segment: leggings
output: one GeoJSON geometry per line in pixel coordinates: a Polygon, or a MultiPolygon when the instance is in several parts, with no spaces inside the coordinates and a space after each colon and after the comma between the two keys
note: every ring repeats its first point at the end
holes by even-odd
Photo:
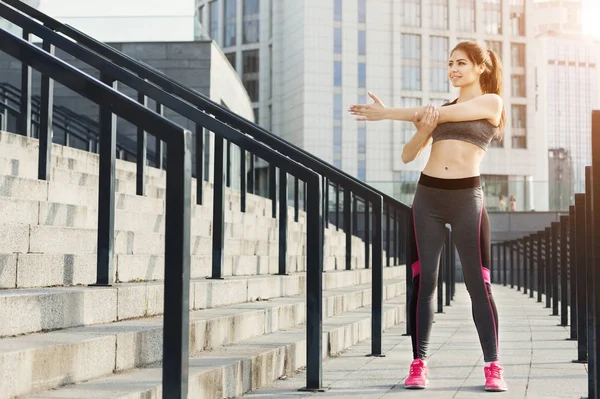
{"type": "Polygon", "coordinates": [[[489,265],[490,259],[490,230],[489,219],[483,203],[483,195],[479,176],[459,179],[440,179],[421,174],[413,203],[411,224],[410,247],[413,287],[410,305],[410,329],[412,340],[414,358],[426,359],[433,320],[434,295],[437,285],[440,255],[446,232],[446,223],[451,225],[454,243],[456,247],[461,261],[464,279],[472,304],[472,314],[483,351],[485,362],[498,361],[498,321],[497,312],[491,290],[489,265]]]}

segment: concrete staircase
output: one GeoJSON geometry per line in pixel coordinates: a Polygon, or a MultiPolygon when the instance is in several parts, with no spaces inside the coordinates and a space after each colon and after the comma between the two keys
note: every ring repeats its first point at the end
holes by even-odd
{"type": "MultiPolygon", "coordinates": [[[[0,131],[0,328],[0,398],[161,398],[161,384],[165,171],[148,168],[148,197],[135,196],[135,164],[117,160],[117,181],[115,251],[115,284],[110,287],[89,287],[95,282],[98,169],[97,155],[53,144],[52,181],[37,181],[37,141],[0,131]]],[[[305,276],[306,264],[305,215],[295,224],[290,207],[288,276],[277,276],[277,219],[271,218],[271,200],[248,194],[246,213],[239,212],[240,192],[226,190],[225,261],[225,280],[207,280],[211,269],[212,187],[205,182],[204,206],[192,205],[191,241],[190,342],[189,398],[229,398],[239,396],[305,366],[305,276]]],[[[353,238],[353,270],[345,271],[345,234],[330,225],[325,236],[323,357],[334,355],[370,336],[371,271],[364,269],[364,242],[353,238]]],[[[404,321],[405,266],[384,268],[384,329],[404,321]]],[[[195,180],[191,192],[195,204],[195,180]]]]}

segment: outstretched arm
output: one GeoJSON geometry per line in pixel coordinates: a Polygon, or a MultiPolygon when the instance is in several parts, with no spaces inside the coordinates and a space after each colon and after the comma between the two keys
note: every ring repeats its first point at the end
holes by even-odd
{"type": "MultiPolygon", "coordinates": [[[[484,94],[468,101],[443,107],[439,107],[439,118],[438,123],[466,121],[478,120],[482,119],[495,120],[501,115],[503,104],[502,98],[495,94],[484,94]]],[[[389,120],[412,121],[415,113],[418,114],[419,119],[423,116],[426,106],[406,108],[391,108],[387,107],[373,94],[369,92],[369,96],[374,100],[374,104],[362,105],[355,105],[350,108],[349,112],[357,117],[356,119],[360,121],[374,121],[387,119],[389,120]]]]}

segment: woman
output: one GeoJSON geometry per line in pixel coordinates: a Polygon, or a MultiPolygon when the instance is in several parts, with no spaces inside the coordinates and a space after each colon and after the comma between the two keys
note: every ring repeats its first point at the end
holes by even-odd
{"type": "Polygon", "coordinates": [[[491,140],[502,139],[502,130],[505,123],[505,114],[502,97],[502,65],[497,55],[475,42],[461,42],[452,50],[448,66],[448,75],[454,87],[461,88],[457,99],[437,109],[432,106],[399,109],[386,107],[374,94],[368,93],[375,103],[352,106],[349,111],[360,121],[374,121],[386,119],[414,122],[418,131],[404,147],[401,158],[404,163],[411,162],[432,142],[430,157],[421,175],[412,206],[412,227],[414,231],[412,254],[413,293],[410,308],[411,332],[413,347],[413,361],[404,387],[422,389],[428,384],[426,358],[433,317],[434,294],[437,284],[439,260],[447,222],[452,226],[453,238],[461,260],[465,283],[472,301],[472,312],[484,355],[485,389],[489,391],[503,391],[507,389],[503,376],[503,370],[498,361],[498,317],[491,290],[489,264],[490,260],[490,234],[489,219],[483,203],[483,194],[480,182],[480,163],[491,140]]]}

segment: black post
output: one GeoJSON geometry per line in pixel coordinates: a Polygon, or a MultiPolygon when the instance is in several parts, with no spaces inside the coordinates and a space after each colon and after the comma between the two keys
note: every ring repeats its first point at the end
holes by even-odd
{"type": "Polygon", "coordinates": [[[323,202],[324,216],[323,220],[324,224],[324,229],[328,229],[330,221],[329,216],[329,190],[330,186],[329,181],[330,180],[325,177],[323,177],[323,187],[324,193],[323,202]]]}
{"type": "Polygon", "coordinates": [[[551,259],[552,265],[551,270],[551,274],[550,278],[552,282],[552,315],[556,316],[559,315],[558,293],[559,289],[558,290],[559,285],[558,268],[559,265],[558,258],[559,241],[560,223],[558,222],[551,222],[552,238],[552,252],[551,259]]]}
{"type": "MultiPolygon", "coordinates": [[[[406,247],[406,240],[402,240],[400,233],[401,226],[406,226],[406,224],[401,224],[400,217],[400,210],[396,209],[394,212],[394,224],[393,234],[394,252],[394,265],[398,265],[401,264],[400,259],[400,243],[402,242],[404,247],[406,247]]],[[[407,268],[411,265],[408,265],[408,260],[406,260],[406,266],[407,268]]],[[[404,254],[406,257],[406,249],[404,254]]],[[[405,228],[402,230],[406,230],[405,228]]]]}
{"type": "Polygon", "coordinates": [[[322,294],[323,246],[323,233],[321,217],[321,207],[322,203],[320,189],[320,177],[314,177],[308,181],[305,187],[309,189],[305,191],[307,198],[307,266],[306,285],[307,289],[306,298],[307,308],[306,312],[307,322],[306,330],[307,338],[306,354],[307,364],[307,387],[301,390],[314,391],[323,391],[322,384],[322,294]]]}
{"type": "Polygon", "coordinates": [[[298,177],[294,177],[294,220],[296,223],[299,222],[299,182],[298,177]]]}
{"type": "Polygon", "coordinates": [[[577,340],[578,306],[577,301],[577,272],[576,233],[576,223],[575,206],[571,205],[569,208],[569,272],[570,300],[570,340],[577,340]]]}
{"type": "MultiPolygon", "coordinates": [[[[114,281],[115,276],[114,263],[114,227],[115,205],[115,174],[117,118],[107,107],[100,107],[100,114],[99,119],[100,123],[99,178],[98,217],[97,262],[97,278],[96,285],[111,285],[114,281]]],[[[101,72],[100,79],[103,83],[116,89],[116,83],[112,77],[101,72]]]]}
{"type": "Polygon", "coordinates": [[[560,242],[561,254],[560,261],[561,259],[560,268],[560,282],[561,324],[563,326],[568,326],[568,304],[567,275],[568,253],[567,243],[568,231],[569,216],[563,215],[560,218],[560,242]]]}
{"type": "Polygon", "coordinates": [[[529,280],[528,278],[529,284],[529,297],[532,298],[534,297],[534,257],[535,259],[534,252],[534,240],[536,240],[536,233],[530,235],[529,244],[529,280]]]}
{"type": "Polygon", "coordinates": [[[530,239],[528,235],[523,238],[523,264],[522,262],[523,270],[523,294],[527,295],[528,291],[528,268],[527,268],[531,254],[530,239]]]}
{"type": "Polygon", "coordinates": [[[575,214],[576,234],[577,240],[575,241],[576,249],[576,258],[575,263],[577,291],[577,337],[578,341],[577,358],[576,362],[583,363],[587,362],[587,357],[588,349],[587,344],[588,340],[587,335],[588,331],[587,326],[587,291],[586,238],[586,217],[585,194],[581,193],[575,193],[575,214]]]}
{"type": "Polygon", "coordinates": [[[365,198],[364,205],[364,232],[365,254],[365,269],[370,269],[370,241],[371,236],[370,231],[370,202],[365,198]]]}
{"type": "MultiPolygon", "coordinates": [[[[137,131],[137,138],[136,169],[136,194],[140,196],[146,196],[146,174],[147,152],[147,134],[144,129],[138,126],[137,131]]],[[[138,102],[146,107],[148,106],[148,98],[142,93],[138,92],[138,102]]]]}
{"type": "Polygon", "coordinates": [[[162,369],[163,385],[163,398],[174,398],[183,399],[188,397],[189,350],[190,274],[191,176],[191,133],[186,131],[184,139],[171,141],[168,146],[166,188],[165,221],[165,264],[163,338],[163,365],[162,369]]]}
{"type": "Polygon", "coordinates": [[[358,235],[358,197],[354,194],[352,197],[352,225],[354,229],[352,234],[358,235]]]}
{"type": "Polygon", "coordinates": [[[507,286],[507,267],[508,259],[507,252],[508,248],[507,241],[503,241],[502,245],[503,247],[503,286],[507,286]]]}
{"type": "Polygon", "coordinates": [[[517,263],[516,268],[516,279],[517,291],[521,291],[521,281],[522,267],[523,263],[522,262],[523,256],[521,249],[522,243],[522,239],[518,239],[515,244],[516,248],[517,263]]]}
{"type": "Polygon", "coordinates": [[[351,191],[346,187],[344,187],[344,198],[343,202],[344,208],[344,228],[346,240],[345,239],[346,261],[346,270],[352,270],[352,238],[353,234],[352,211],[351,191]]]}
{"type": "Polygon", "coordinates": [[[241,201],[240,208],[241,212],[246,213],[247,197],[247,174],[246,170],[247,168],[246,162],[247,162],[246,150],[240,147],[240,185],[241,201]]]}
{"type": "MultiPolygon", "coordinates": [[[[597,324],[600,320],[600,295],[596,291],[600,286],[600,273],[597,268],[600,258],[600,253],[597,248],[593,244],[592,249],[592,261],[594,266],[593,271],[593,285],[592,289],[594,301],[594,312],[593,316],[594,322],[594,360],[595,372],[593,376],[595,387],[594,395],[599,395],[598,391],[600,382],[600,368],[598,364],[600,357],[600,329],[597,324]]],[[[600,176],[600,143],[598,135],[600,135],[600,111],[596,110],[592,112],[592,163],[591,180],[595,176],[600,176]]],[[[597,210],[592,212],[593,226],[591,230],[592,234],[590,241],[594,244],[598,242],[595,232],[600,230],[600,191],[600,180],[593,185],[593,200],[592,209],[597,210]]]]}
{"type": "MultiPolygon", "coordinates": [[[[163,169],[164,165],[163,166],[164,151],[163,144],[161,140],[156,137],[155,138],[155,164],[156,168],[161,169],[163,169]]],[[[163,105],[157,102],[156,103],[156,113],[163,115],[164,113],[164,109],[163,105]]]]}
{"type": "Polygon", "coordinates": [[[205,130],[202,125],[196,124],[195,132],[196,142],[196,154],[195,152],[196,160],[195,168],[196,172],[196,204],[201,205],[203,204],[203,189],[205,178],[205,174],[204,165],[205,161],[204,156],[204,151],[205,145],[209,145],[205,141],[205,130]]]}
{"type": "Polygon", "coordinates": [[[213,193],[213,226],[212,249],[212,279],[223,279],[224,263],[224,246],[225,242],[224,237],[225,204],[224,169],[224,142],[223,138],[214,134],[214,174],[213,178],[214,182],[213,193]]]}
{"type": "Polygon", "coordinates": [[[452,243],[452,239],[451,232],[450,228],[446,228],[446,252],[445,259],[446,257],[445,288],[445,297],[446,301],[445,305],[450,307],[451,303],[451,271],[453,266],[452,263],[451,251],[453,250],[452,243]]]}
{"type": "MultiPolygon", "coordinates": [[[[32,69],[27,63],[21,63],[21,87],[20,110],[19,129],[19,133],[24,136],[31,137],[31,131],[32,109],[31,103],[32,83],[32,69]]],[[[24,29],[23,28],[22,37],[25,41],[31,42],[31,33],[24,29]]]]}
{"type": "Polygon", "coordinates": [[[546,246],[544,267],[545,271],[545,284],[544,291],[546,302],[546,308],[551,308],[552,306],[551,302],[552,290],[552,267],[553,262],[552,257],[552,249],[553,245],[552,234],[552,228],[548,226],[545,230],[545,242],[546,246]]]}
{"type": "Polygon", "coordinates": [[[226,170],[226,174],[225,172],[226,178],[226,185],[227,187],[231,187],[231,143],[228,139],[226,142],[226,165],[225,163],[226,170]]]}
{"type": "Polygon", "coordinates": [[[515,269],[514,264],[515,264],[514,260],[514,255],[516,243],[517,243],[516,240],[509,241],[510,245],[510,288],[514,288],[514,280],[515,269]]]}
{"type": "Polygon", "coordinates": [[[537,263],[536,267],[537,275],[537,302],[541,304],[543,300],[542,296],[543,284],[543,267],[544,261],[543,256],[543,245],[545,245],[545,231],[538,231],[537,236],[538,247],[537,248],[537,263]]]}
{"type": "MultiPolygon", "coordinates": [[[[46,75],[42,74],[41,79],[41,92],[39,118],[39,141],[38,164],[38,179],[47,181],[50,180],[51,164],[52,131],[53,121],[53,94],[54,82],[46,75]]],[[[43,49],[54,56],[54,46],[47,41],[43,41],[43,49]]]]}
{"type": "Polygon", "coordinates": [[[382,320],[383,304],[383,250],[382,246],[383,216],[383,197],[379,197],[372,201],[373,215],[373,229],[372,290],[372,355],[382,357],[382,338],[383,324],[382,320]]]}
{"type": "Polygon", "coordinates": [[[279,248],[279,275],[287,275],[286,265],[287,263],[287,234],[288,220],[287,197],[288,196],[287,189],[287,173],[282,169],[280,169],[279,178],[279,238],[278,242],[279,248]]]}
{"type": "Polygon", "coordinates": [[[272,218],[277,218],[277,196],[276,187],[277,181],[276,177],[277,169],[274,164],[269,164],[268,172],[269,174],[269,197],[271,201],[272,209],[272,218]]]}
{"type": "Polygon", "coordinates": [[[385,249],[386,247],[386,266],[390,267],[391,263],[391,254],[392,250],[391,245],[391,213],[390,215],[391,209],[392,209],[390,204],[386,203],[386,244],[385,249]]]}
{"type": "Polygon", "coordinates": [[[251,153],[250,158],[250,169],[248,179],[248,192],[253,194],[257,193],[255,191],[255,155],[251,153]]]}
{"type": "Polygon", "coordinates": [[[335,184],[335,221],[336,231],[339,231],[340,225],[340,188],[339,184],[335,184]]]}
{"type": "Polygon", "coordinates": [[[455,295],[456,281],[456,267],[455,250],[452,235],[451,237],[451,249],[450,251],[451,261],[451,297],[453,301],[455,295]]]}
{"type": "Polygon", "coordinates": [[[592,167],[586,166],[585,172],[586,182],[585,203],[586,201],[586,267],[587,293],[587,313],[588,365],[588,398],[596,398],[597,392],[597,387],[596,374],[598,365],[596,355],[596,329],[594,316],[596,312],[595,297],[594,244],[594,223],[593,200],[593,174],[592,167]]]}

